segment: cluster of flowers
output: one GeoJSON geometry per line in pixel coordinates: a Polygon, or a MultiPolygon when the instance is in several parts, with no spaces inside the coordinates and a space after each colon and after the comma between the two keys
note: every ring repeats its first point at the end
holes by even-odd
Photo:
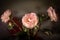
{"type": "MultiPolygon", "coordinates": [[[[36,14],[37,13],[32,12],[30,13],[25,14],[22,18],[22,24],[27,28],[31,29],[35,27],[38,23],[38,18],[36,14]]],[[[7,23],[10,19],[11,11],[10,10],[6,10],[2,15],[1,18],[2,22],[7,23]]]]}

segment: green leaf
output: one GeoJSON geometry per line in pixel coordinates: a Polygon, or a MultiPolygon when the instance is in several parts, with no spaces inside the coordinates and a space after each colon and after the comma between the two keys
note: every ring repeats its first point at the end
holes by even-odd
{"type": "Polygon", "coordinates": [[[44,21],[43,20],[41,16],[40,18],[40,22],[44,21]]]}
{"type": "Polygon", "coordinates": [[[15,25],[10,26],[9,24],[8,26],[9,31],[10,30],[14,28],[12,27],[15,25]]]}

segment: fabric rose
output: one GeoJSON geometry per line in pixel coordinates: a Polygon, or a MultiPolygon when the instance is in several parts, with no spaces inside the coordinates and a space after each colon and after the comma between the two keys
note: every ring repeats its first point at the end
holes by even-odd
{"type": "Polygon", "coordinates": [[[37,13],[27,13],[29,14],[25,14],[22,18],[22,24],[27,28],[31,29],[35,27],[36,26],[38,22],[38,18],[36,14],[37,13]]]}
{"type": "Polygon", "coordinates": [[[11,19],[10,18],[9,16],[11,15],[11,11],[10,10],[6,10],[1,16],[1,18],[2,22],[6,23],[7,22],[11,19]]]}

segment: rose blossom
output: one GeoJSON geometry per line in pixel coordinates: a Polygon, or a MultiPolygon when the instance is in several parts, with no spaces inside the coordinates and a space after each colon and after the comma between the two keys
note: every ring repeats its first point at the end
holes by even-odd
{"type": "Polygon", "coordinates": [[[6,10],[1,16],[2,23],[3,21],[5,23],[9,21],[7,20],[10,20],[9,16],[11,15],[11,11],[10,10],[6,10]]]}
{"type": "Polygon", "coordinates": [[[23,25],[27,28],[33,29],[31,28],[33,28],[37,25],[38,21],[38,17],[37,17],[36,13],[28,13],[30,14],[25,14],[25,16],[23,16],[22,21],[23,25]]]}
{"type": "Polygon", "coordinates": [[[55,8],[54,10],[51,6],[47,11],[48,13],[49,18],[50,16],[51,21],[55,21],[56,23],[57,19],[57,16],[55,10],[55,8]]]}

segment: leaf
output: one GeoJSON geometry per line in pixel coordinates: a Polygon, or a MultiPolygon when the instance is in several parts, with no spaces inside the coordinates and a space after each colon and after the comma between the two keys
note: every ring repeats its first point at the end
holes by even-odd
{"type": "Polygon", "coordinates": [[[12,24],[10,25],[8,25],[8,29],[11,29],[9,30],[13,29],[14,25],[12,24]]]}
{"type": "Polygon", "coordinates": [[[41,16],[40,18],[40,22],[44,21],[43,20],[41,16]]]}

